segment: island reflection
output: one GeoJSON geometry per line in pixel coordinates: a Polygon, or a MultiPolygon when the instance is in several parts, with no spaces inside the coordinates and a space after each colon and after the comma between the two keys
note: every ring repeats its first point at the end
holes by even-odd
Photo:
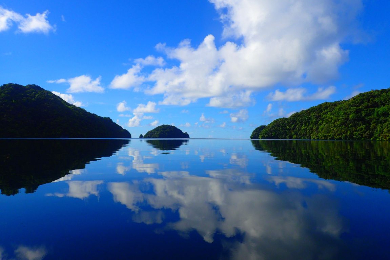
{"type": "Polygon", "coordinates": [[[155,148],[161,150],[177,150],[181,145],[189,143],[188,142],[188,140],[177,139],[175,140],[147,140],[146,142],[151,145],[155,148]]]}
{"type": "Polygon", "coordinates": [[[1,193],[7,195],[14,195],[18,193],[20,188],[25,188],[26,193],[33,193],[40,185],[54,181],[67,175],[73,170],[80,169],[84,169],[85,165],[92,161],[95,161],[103,157],[109,157],[123,146],[128,144],[129,140],[76,139],[56,140],[57,139],[47,140],[38,139],[28,140],[8,140],[0,140],[0,185],[1,193]]]}
{"type": "Polygon", "coordinates": [[[286,161],[300,165],[309,169],[323,179],[331,179],[341,181],[346,181],[375,188],[390,190],[390,142],[353,141],[325,141],[281,140],[253,140],[252,144],[258,151],[267,151],[278,160],[286,161]]]}

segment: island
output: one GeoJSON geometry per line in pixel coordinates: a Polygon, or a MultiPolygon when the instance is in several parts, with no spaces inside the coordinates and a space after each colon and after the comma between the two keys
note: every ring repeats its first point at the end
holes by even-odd
{"type": "Polygon", "coordinates": [[[147,132],[143,137],[144,138],[189,138],[189,134],[187,132],[183,132],[178,128],[174,126],[170,125],[161,125],[147,132]]]}
{"type": "Polygon", "coordinates": [[[115,123],[108,117],[101,117],[68,103],[56,95],[36,85],[28,85],[24,86],[10,83],[0,86],[0,138],[131,138],[131,134],[120,126],[115,123]]]}
{"type": "Polygon", "coordinates": [[[251,135],[251,139],[305,139],[328,140],[390,140],[390,88],[386,89],[374,90],[360,94],[348,100],[332,102],[326,102],[303,111],[295,113],[288,118],[280,118],[275,120],[266,126],[260,129],[256,128],[251,135]]]}

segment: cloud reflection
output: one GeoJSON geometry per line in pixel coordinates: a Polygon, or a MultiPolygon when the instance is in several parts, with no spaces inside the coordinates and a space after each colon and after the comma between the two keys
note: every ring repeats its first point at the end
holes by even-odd
{"type": "Polygon", "coordinates": [[[14,251],[15,259],[14,257],[10,258],[8,256],[3,247],[0,246],[0,260],[12,259],[21,260],[41,260],[47,255],[47,251],[45,247],[44,246],[36,247],[28,247],[23,245],[19,245],[14,251]]]}
{"type": "Polygon", "coordinates": [[[80,199],[84,199],[92,195],[99,196],[99,193],[97,189],[97,186],[103,183],[103,181],[70,181],[68,182],[67,182],[69,186],[69,192],[67,193],[50,193],[46,194],[46,196],[67,197],[77,198],[80,199]]]}
{"type": "MultiPolygon", "coordinates": [[[[215,234],[221,233],[228,237],[243,236],[243,240],[234,244],[232,253],[233,259],[316,259],[338,257],[340,253],[340,235],[346,231],[344,220],[339,216],[336,202],[323,195],[304,196],[298,190],[279,193],[265,189],[256,184],[251,184],[247,178],[249,174],[233,170],[207,171],[212,178],[187,175],[182,172],[166,172],[163,179],[146,179],[140,182],[132,183],[109,183],[109,190],[114,196],[115,201],[125,205],[136,213],[133,217],[134,221],[149,224],[162,222],[165,210],[170,210],[179,214],[179,220],[165,223],[165,228],[175,230],[181,233],[187,233],[193,230],[197,231],[206,242],[213,243],[215,234]],[[154,210],[143,212],[140,208],[140,202],[145,203],[154,210]],[[146,192],[140,187],[148,187],[154,192],[146,192]]],[[[280,179],[274,178],[274,182],[304,188],[304,183],[309,180],[289,179],[280,179]]],[[[330,190],[333,188],[325,182],[313,181],[318,185],[330,190]]]]}

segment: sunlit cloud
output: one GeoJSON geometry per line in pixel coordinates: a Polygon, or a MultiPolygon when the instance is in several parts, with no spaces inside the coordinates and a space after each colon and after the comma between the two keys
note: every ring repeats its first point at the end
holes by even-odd
{"type": "Polygon", "coordinates": [[[127,105],[126,101],[123,101],[117,104],[117,111],[119,112],[123,112],[131,110],[131,108],[126,106],[127,105]]]}
{"type": "Polygon", "coordinates": [[[278,90],[275,91],[275,92],[268,95],[268,99],[272,101],[300,101],[321,100],[325,100],[329,98],[330,96],[336,92],[336,87],[332,86],[331,86],[327,88],[320,88],[314,93],[310,95],[306,95],[307,91],[305,88],[292,88],[285,91],[287,92],[282,92],[278,90]]]}
{"type": "Polygon", "coordinates": [[[52,93],[58,96],[64,100],[65,101],[78,107],[79,107],[83,106],[82,102],[78,101],[75,101],[73,95],[69,94],[63,94],[59,92],[53,91],[52,92],[52,93]]]}
{"type": "Polygon", "coordinates": [[[103,93],[104,89],[101,85],[101,78],[100,76],[94,80],[89,76],[87,75],[83,75],[76,77],[67,79],[49,80],[46,82],[50,83],[54,83],[59,84],[64,83],[68,83],[70,86],[67,90],[68,93],[73,93],[90,92],[103,93]]]}
{"type": "Polygon", "coordinates": [[[47,19],[49,12],[47,10],[42,13],[38,13],[35,15],[26,14],[25,17],[20,14],[10,10],[4,8],[0,6],[0,32],[10,29],[13,24],[17,24],[18,28],[18,32],[25,33],[42,33],[47,34],[51,31],[55,31],[55,26],[51,25],[47,19]]]}
{"type": "MultiPolygon", "coordinates": [[[[229,40],[217,48],[214,35],[209,35],[197,46],[193,46],[189,40],[184,40],[176,47],[170,47],[161,43],[156,46],[157,50],[163,52],[168,59],[179,62],[177,66],[154,69],[151,73],[146,73],[140,76],[140,70],[131,74],[153,85],[144,90],[147,94],[164,96],[161,105],[187,105],[202,98],[209,98],[208,106],[221,107],[239,107],[253,104],[251,94],[277,85],[296,86],[303,83],[322,84],[337,78],[339,67],[348,60],[349,53],[341,46],[344,42],[355,37],[358,31],[356,26],[357,18],[363,6],[361,0],[344,0],[340,1],[330,0],[313,1],[305,0],[262,0],[235,1],[229,0],[209,0],[220,14],[224,29],[223,37],[229,40]]],[[[294,100],[308,99],[313,100],[328,98],[335,89],[331,87],[307,97],[297,92],[294,100]]],[[[277,93],[272,96],[276,100],[288,100],[288,97],[279,97],[277,93]]]]}

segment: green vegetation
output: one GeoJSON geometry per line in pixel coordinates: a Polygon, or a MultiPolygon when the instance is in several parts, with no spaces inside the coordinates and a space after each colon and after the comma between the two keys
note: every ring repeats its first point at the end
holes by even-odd
{"type": "Polygon", "coordinates": [[[331,179],[341,181],[346,181],[375,188],[380,188],[390,190],[390,142],[356,141],[352,142],[348,141],[322,141],[300,140],[257,140],[252,142],[255,149],[268,152],[278,160],[288,161],[295,164],[299,164],[324,179],[331,179]]]}
{"type": "Polygon", "coordinates": [[[161,150],[167,151],[168,150],[174,150],[178,149],[181,145],[186,144],[187,144],[188,140],[147,140],[146,142],[151,145],[155,148],[161,150]]]}
{"type": "Polygon", "coordinates": [[[1,193],[7,195],[14,195],[18,193],[20,188],[25,188],[26,193],[33,193],[40,185],[52,182],[69,174],[71,170],[80,169],[84,169],[89,162],[98,160],[102,157],[109,157],[118,150],[129,143],[129,140],[74,139],[66,140],[61,139],[53,140],[48,139],[42,140],[30,140],[4,139],[0,141],[0,185],[1,193]]]}
{"type": "Polygon", "coordinates": [[[258,134],[258,138],[263,139],[309,139],[332,140],[390,140],[390,89],[385,89],[366,92],[360,94],[348,100],[329,103],[324,103],[306,110],[296,113],[287,118],[282,118],[275,120],[268,125],[258,134]]]}
{"type": "Polygon", "coordinates": [[[16,84],[6,84],[0,87],[0,138],[131,138],[131,134],[126,130],[116,124],[109,117],[100,117],[68,103],[52,93],[43,89],[36,85],[31,85],[23,86],[16,84]]]}
{"type": "Polygon", "coordinates": [[[174,126],[168,125],[162,125],[157,127],[152,130],[148,131],[144,136],[144,138],[189,138],[189,136],[187,132],[184,132],[184,134],[181,130],[174,126]]]}
{"type": "Polygon", "coordinates": [[[258,127],[252,132],[252,133],[250,137],[250,139],[258,139],[261,132],[266,126],[267,125],[262,125],[258,127]]]}

